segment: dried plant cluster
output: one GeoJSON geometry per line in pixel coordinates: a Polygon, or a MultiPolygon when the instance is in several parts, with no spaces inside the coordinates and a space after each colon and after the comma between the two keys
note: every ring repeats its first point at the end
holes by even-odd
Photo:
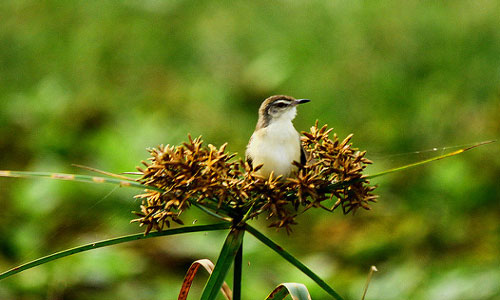
{"type": "Polygon", "coordinates": [[[313,207],[318,207],[331,211],[340,206],[344,213],[354,212],[359,208],[369,209],[369,202],[375,202],[377,196],[372,193],[375,188],[362,174],[364,167],[372,162],[365,157],[366,151],[360,152],[350,144],[351,135],[340,142],[335,133],[331,139],[328,134],[333,130],[324,126],[320,128],[317,121],[309,132],[303,132],[302,143],[309,157],[305,165],[295,162],[298,170],[289,178],[274,177],[272,173],[268,179],[255,173],[261,166],[253,168],[245,161],[234,159],[234,155],[225,151],[226,144],[218,149],[212,145],[204,146],[201,138],[192,139],[180,146],[161,146],[148,150],[151,155],[148,163],[143,162],[146,168],[137,168],[142,174],[139,182],[156,188],[135,197],[142,199],[141,212],[134,212],[139,218],[132,220],[146,226],[146,233],[153,229],[161,230],[172,221],[181,224],[180,215],[193,204],[212,214],[232,219],[235,225],[263,214],[270,220],[270,226],[290,230],[290,225],[295,224],[297,215],[313,207]]]}

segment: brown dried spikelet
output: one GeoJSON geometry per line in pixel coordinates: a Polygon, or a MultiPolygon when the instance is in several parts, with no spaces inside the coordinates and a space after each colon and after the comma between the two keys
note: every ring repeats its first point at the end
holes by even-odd
{"type": "Polygon", "coordinates": [[[134,212],[139,218],[132,220],[146,226],[146,233],[153,229],[160,230],[171,225],[171,221],[181,224],[180,216],[184,210],[194,204],[239,222],[245,215],[247,220],[263,214],[271,221],[270,226],[291,231],[291,225],[296,224],[295,216],[313,207],[319,207],[331,211],[340,206],[345,214],[355,211],[359,208],[369,209],[369,202],[375,202],[377,196],[372,193],[376,186],[371,186],[362,173],[365,167],[372,162],[365,158],[366,151],[360,152],[350,144],[351,134],[341,142],[334,133],[332,140],[328,136],[332,130],[324,126],[320,128],[317,121],[309,132],[303,132],[302,143],[308,156],[307,164],[303,165],[296,162],[297,170],[291,178],[275,177],[272,173],[268,179],[254,173],[260,166],[253,167],[241,160],[233,160],[234,155],[225,151],[226,144],[218,148],[212,145],[204,146],[200,137],[193,140],[189,135],[189,142],[177,147],[160,145],[158,148],[148,149],[151,155],[148,163],[143,162],[146,168],[137,168],[143,175],[137,180],[144,184],[163,190],[163,192],[149,190],[135,197],[142,199],[141,212],[134,212]],[[324,200],[337,199],[330,207],[323,205],[324,200]]]}

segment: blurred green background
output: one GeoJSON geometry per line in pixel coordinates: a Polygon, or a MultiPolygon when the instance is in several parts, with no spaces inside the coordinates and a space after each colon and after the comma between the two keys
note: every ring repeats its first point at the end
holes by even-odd
{"type": "MultiPolygon", "coordinates": [[[[162,144],[180,144],[189,133],[217,146],[228,141],[228,149],[242,155],[257,118],[257,109],[263,99],[277,93],[312,99],[311,103],[300,107],[295,128],[306,131],[317,119],[334,128],[341,138],[354,132],[353,145],[366,150],[374,163],[370,173],[455,150],[451,147],[500,138],[500,4],[497,0],[457,1],[242,1],[123,0],[56,1],[2,0],[0,4],[0,169],[88,173],[70,166],[73,162],[118,173],[133,170],[147,155],[145,148],[162,144]]],[[[449,159],[375,180],[380,198],[371,211],[360,211],[355,216],[313,211],[300,217],[292,235],[267,229],[265,219],[252,222],[311,267],[347,299],[360,299],[370,265],[378,266],[366,299],[500,299],[500,155],[498,142],[449,159]]],[[[0,282],[0,299],[175,299],[188,266],[192,261],[204,257],[216,260],[225,232],[212,232],[134,242],[79,254],[26,271],[0,282]]],[[[128,224],[139,204],[133,197],[137,190],[46,180],[0,179],[0,271],[49,253],[106,238],[142,231],[136,224],[128,224]]],[[[249,235],[245,239],[243,299],[263,299],[280,282],[300,282],[306,284],[315,299],[329,299],[315,284],[249,235]]],[[[193,209],[183,216],[185,223],[203,224],[215,221],[193,209]]],[[[207,276],[200,276],[189,299],[198,299],[207,276]]]]}

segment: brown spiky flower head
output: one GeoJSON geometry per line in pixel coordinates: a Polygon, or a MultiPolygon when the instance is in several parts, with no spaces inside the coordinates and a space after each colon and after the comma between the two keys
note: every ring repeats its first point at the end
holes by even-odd
{"type": "Polygon", "coordinates": [[[148,150],[151,155],[148,162],[143,162],[146,168],[138,168],[142,175],[137,181],[152,187],[136,197],[142,199],[141,212],[134,212],[139,218],[132,220],[146,226],[146,233],[153,229],[160,230],[169,226],[172,221],[182,225],[180,217],[183,211],[193,205],[216,217],[232,221],[237,226],[260,215],[264,215],[269,221],[269,227],[284,228],[290,233],[291,225],[296,224],[296,216],[312,208],[322,208],[331,212],[340,206],[344,214],[355,211],[359,208],[369,209],[369,202],[375,202],[377,196],[373,194],[374,187],[364,178],[362,172],[371,161],[365,158],[366,151],[361,151],[351,146],[351,134],[341,142],[335,133],[332,138],[329,137],[331,130],[327,126],[319,127],[317,121],[309,132],[303,132],[302,143],[309,159],[304,165],[294,161],[298,168],[291,178],[275,177],[272,173],[267,179],[255,173],[261,166],[252,167],[242,160],[233,159],[235,155],[225,151],[226,144],[218,148],[212,145],[204,146],[200,137],[195,139],[189,137],[189,141],[179,146],[161,146],[148,150]]]}

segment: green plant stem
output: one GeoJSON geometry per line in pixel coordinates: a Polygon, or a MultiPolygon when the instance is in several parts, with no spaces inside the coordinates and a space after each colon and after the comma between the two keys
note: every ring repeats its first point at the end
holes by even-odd
{"type": "Polygon", "coordinates": [[[232,224],[228,222],[220,223],[205,225],[190,226],[166,230],[159,232],[153,232],[146,235],[142,233],[129,235],[125,236],[101,241],[80,246],[55,253],[35,260],[19,266],[0,274],[0,280],[4,279],[25,270],[74,254],[90,250],[132,241],[164,236],[186,233],[193,232],[207,231],[229,229],[232,224]]]}
{"type": "Polygon", "coordinates": [[[245,227],[245,229],[259,240],[276,252],[286,260],[300,270],[314,281],[326,292],[333,297],[338,300],[343,300],[343,298],[337,293],[324,281],[310,269],[277,244],[275,243],[257,230],[251,226],[247,224],[245,227]]]}
{"type": "Polygon", "coordinates": [[[241,292],[242,270],[242,258],[243,246],[243,242],[242,242],[239,248],[234,261],[234,265],[233,284],[233,300],[240,300],[241,298],[241,292]]]}
{"type": "Polygon", "coordinates": [[[244,229],[236,228],[232,228],[226,239],[214,269],[203,291],[201,298],[201,300],[214,300],[216,297],[224,281],[224,279],[228,272],[243,241],[244,229]]]}

